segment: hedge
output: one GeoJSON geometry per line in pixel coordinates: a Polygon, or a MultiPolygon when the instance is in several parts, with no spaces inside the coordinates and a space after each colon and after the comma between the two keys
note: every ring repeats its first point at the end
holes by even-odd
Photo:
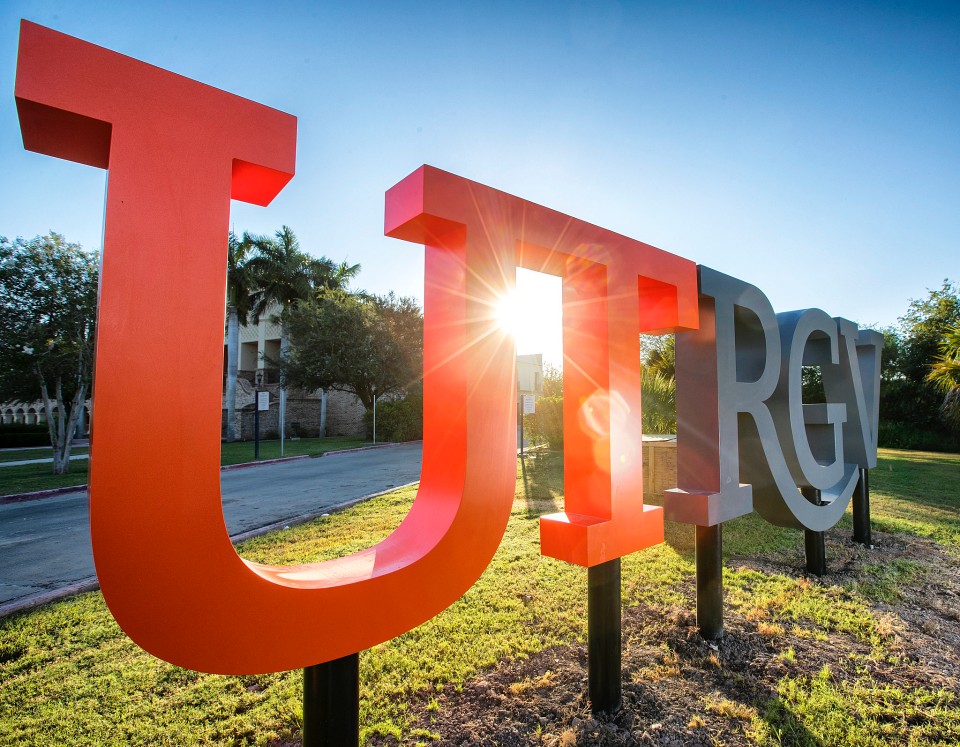
{"type": "Polygon", "coordinates": [[[40,446],[50,446],[50,439],[47,425],[29,425],[20,423],[0,424],[0,448],[6,448],[40,446]]]}

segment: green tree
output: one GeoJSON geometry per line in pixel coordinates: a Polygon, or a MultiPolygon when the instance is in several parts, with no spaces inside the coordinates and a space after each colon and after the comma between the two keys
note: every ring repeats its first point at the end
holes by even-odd
{"type": "Polygon", "coordinates": [[[960,324],[948,328],[940,346],[940,354],[934,361],[928,378],[944,395],[941,411],[947,420],[955,427],[960,428],[960,324]]]}
{"type": "Polygon", "coordinates": [[[67,242],[62,235],[52,233],[28,241],[18,238],[13,241],[0,237],[0,355],[0,390],[3,398],[28,402],[39,398],[43,404],[53,452],[53,470],[55,474],[68,474],[73,437],[89,391],[93,362],[98,280],[98,261],[95,255],[83,251],[81,245],[67,242]]]}
{"type": "Polygon", "coordinates": [[[895,328],[884,330],[885,342],[881,384],[880,441],[882,446],[939,450],[960,448],[960,429],[946,417],[951,411],[943,408],[944,400],[941,386],[931,376],[951,329],[960,325],[960,293],[954,283],[944,280],[941,288],[929,291],[926,297],[910,301],[907,311],[899,320],[895,328]]]}
{"type": "Polygon", "coordinates": [[[675,336],[670,334],[661,336],[641,335],[641,346],[642,368],[641,378],[642,396],[642,429],[644,433],[654,433],[661,434],[676,433],[676,363],[675,336]]]}
{"type": "Polygon", "coordinates": [[[553,450],[563,450],[563,371],[547,363],[543,368],[542,395],[536,402],[535,413],[523,415],[523,426],[524,434],[532,443],[541,444],[545,443],[553,450]]]}
{"type": "Polygon", "coordinates": [[[675,336],[671,334],[659,336],[645,335],[641,336],[641,359],[644,367],[672,379],[676,377],[676,365],[675,336]]]}
{"type": "Polygon", "coordinates": [[[281,379],[280,384],[280,421],[285,424],[286,382],[284,361],[290,356],[289,314],[301,303],[312,299],[318,291],[343,289],[360,272],[360,265],[338,264],[325,257],[315,258],[302,251],[298,240],[292,229],[285,225],[271,238],[260,235],[244,234],[244,243],[252,247],[254,253],[246,263],[254,283],[250,313],[255,325],[274,305],[280,308],[278,319],[281,331],[280,348],[281,379]]]}
{"type": "Polygon", "coordinates": [[[912,299],[905,314],[899,320],[900,337],[902,341],[898,367],[905,377],[914,381],[925,381],[930,371],[930,367],[939,354],[941,346],[949,329],[960,324],[960,289],[946,278],[940,289],[929,291],[928,296],[922,299],[912,299]]]}
{"type": "Polygon", "coordinates": [[[676,382],[675,378],[653,368],[644,367],[641,375],[642,397],[642,408],[641,419],[643,432],[653,434],[671,434],[676,433],[676,382]]]}
{"type": "Polygon", "coordinates": [[[533,443],[546,443],[550,449],[560,451],[564,446],[563,419],[563,400],[562,393],[547,395],[545,386],[545,395],[537,400],[535,413],[523,416],[524,433],[533,443]]]}
{"type": "Polygon", "coordinates": [[[542,387],[542,395],[544,398],[555,397],[562,397],[563,393],[563,374],[562,370],[551,365],[544,365],[542,387]]]}
{"type": "Polygon", "coordinates": [[[241,322],[245,324],[251,309],[251,294],[253,287],[252,273],[246,263],[252,244],[240,240],[231,230],[228,240],[227,269],[227,368],[226,395],[226,439],[229,443],[235,440],[235,408],[238,367],[239,329],[241,322]]]}
{"type": "Polygon", "coordinates": [[[349,294],[341,290],[328,290],[292,308],[288,315],[292,344],[291,353],[282,364],[289,384],[307,389],[330,388],[354,393],[368,410],[372,408],[374,397],[420,392],[423,363],[423,319],[421,310],[413,299],[404,297],[349,294]]]}

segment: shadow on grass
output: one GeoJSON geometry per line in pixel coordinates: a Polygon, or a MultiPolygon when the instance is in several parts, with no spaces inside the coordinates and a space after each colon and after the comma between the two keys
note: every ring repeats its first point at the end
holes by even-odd
{"type": "Polygon", "coordinates": [[[555,513],[562,510],[563,478],[563,452],[544,451],[531,452],[519,457],[520,473],[526,515],[528,519],[535,519],[544,514],[555,513]]]}
{"type": "Polygon", "coordinates": [[[774,695],[766,704],[764,712],[760,714],[760,718],[766,725],[775,744],[792,745],[799,747],[825,747],[825,742],[819,738],[803,725],[797,716],[786,706],[778,695],[774,695]]]}

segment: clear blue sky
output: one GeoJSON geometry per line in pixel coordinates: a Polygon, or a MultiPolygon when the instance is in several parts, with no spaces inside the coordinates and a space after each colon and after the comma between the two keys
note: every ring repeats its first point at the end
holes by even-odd
{"type": "Polygon", "coordinates": [[[604,226],[754,283],[768,295],[777,311],[813,306],[865,323],[889,324],[947,276],[960,281],[960,3],[710,2],[508,2],[226,2],[102,3],[4,0],[0,8],[0,91],[7,92],[0,122],[0,234],[31,236],[54,229],[92,249],[100,246],[104,172],[23,151],[13,100],[18,21],[22,17],[288,112],[299,117],[298,174],[269,209],[233,204],[236,230],[271,232],[284,223],[294,228],[307,251],[363,264],[359,285],[371,291],[422,295],[422,250],[382,236],[383,192],[425,162],[604,226]]]}

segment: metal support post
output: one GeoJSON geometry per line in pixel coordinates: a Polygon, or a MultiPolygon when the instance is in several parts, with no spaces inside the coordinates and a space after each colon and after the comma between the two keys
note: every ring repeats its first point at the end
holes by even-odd
{"type": "Polygon", "coordinates": [[[621,560],[617,558],[588,569],[588,644],[589,696],[593,713],[615,713],[620,709],[622,692],[621,669],[621,560]]]}
{"type": "MultiPolygon", "coordinates": [[[[826,561],[824,532],[804,529],[804,538],[806,565],[807,572],[819,577],[826,574],[826,561]]],[[[821,505],[820,491],[814,488],[804,487],[801,492],[813,505],[821,505]]]]}
{"type": "Polygon", "coordinates": [[[359,744],[359,654],[355,653],[332,661],[304,668],[303,687],[303,722],[302,747],[351,747],[359,744]]]}
{"type": "Polygon", "coordinates": [[[702,638],[709,640],[719,640],[723,634],[723,593],[722,570],[722,524],[711,526],[696,526],[695,546],[697,608],[697,622],[702,638]]]}
{"type": "Polygon", "coordinates": [[[524,454],[524,449],[523,418],[522,395],[518,395],[519,399],[518,400],[518,435],[520,454],[522,457],[524,454]]]}
{"type": "Polygon", "coordinates": [[[255,461],[259,460],[259,426],[260,422],[259,407],[259,390],[255,390],[254,415],[254,421],[255,461]]]}
{"type": "Polygon", "coordinates": [[[286,423],[285,419],[286,413],[286,394],[285,383],[281,379],[281,386],[279,392],[279,406],[278,415],[280,438],[280,457],[284,456],[285,435],[286,423]]]}
{"type": "Polygon", "coordinates": [[[853,541],[861,544],[869,548],[872,547],[871,534],[868,469],[862,468],[859,471],[859,479],[852,498],[853,524],[854,524],[853,541]]]}

